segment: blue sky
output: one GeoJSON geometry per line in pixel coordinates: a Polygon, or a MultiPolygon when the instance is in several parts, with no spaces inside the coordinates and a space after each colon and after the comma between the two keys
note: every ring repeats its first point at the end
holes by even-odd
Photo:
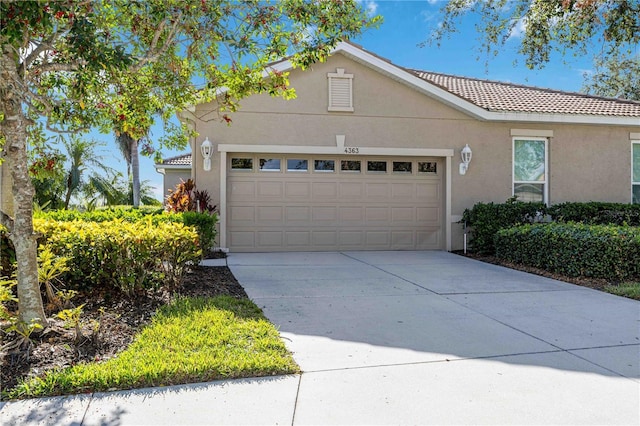
{"type": "MultiPolygon", "coordinates": [[[[523,58],[517,55],[520,34],[515,33],[497,57],[490,58],[487,67],[485,63],[487,58],[479,53],[480,41],[474,26],[475,22],[465,18],[457,33],[444,40],[439,48],[435,46],[418,47],[419,43],[426,40],[433,29],[437,28],[439,20],[439,10],[444,4],[444,0],[399,0],[395,1],[373,0],[360,1],[371,13],[381,15],[384,21],[379,29],[370,31],[353,41],[363,46],[367,50],[386,58],[400,66],[449,74],[487,79],[569,91],[579,91],[582,85],[584,72],[588,72],[592,64],[590,56],[581,58],[553,56],[551,63],[541,70],[530,70],[525,67],[523,58]],[[518,64],[513,63],[518,59],[518,64]]],[[[124,173],[125,169],[124,161],[115,147],[113,135],[108,135],[93,133],[92,138],[106,142],[104,158],[105,162],[124,173]]],[[[162,176],[155,171],[152,160],[146,157],[141,157],[141,180],[147,180],[156,190],[156,198],[163,199],[166,194],[162,194],[162,176]]],[[[163,151],[165,158],[179,154],[177,151],[163,151]]],[[[152,130],[152,138],[158,138],[162,129],[152,130]]]]}

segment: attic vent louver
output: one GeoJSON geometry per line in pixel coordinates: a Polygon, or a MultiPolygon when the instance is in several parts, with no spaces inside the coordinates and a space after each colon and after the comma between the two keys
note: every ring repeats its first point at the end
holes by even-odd
{"type": "Polygon", "coordinates": [[[353,112],[353,93],[352,88],[353,74],[345,74],[345,70],[341,68],[337,68],[335,73],[328,73],[329,99],[328,111],[353,112]]]}

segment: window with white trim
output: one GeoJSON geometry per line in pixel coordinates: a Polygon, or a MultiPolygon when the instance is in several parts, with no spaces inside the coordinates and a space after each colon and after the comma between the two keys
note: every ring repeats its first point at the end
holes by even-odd
{"type": "Polygon", "coordinates": [[[519,201],[530,202],[541,202],[548,203],[548,142],[546,138],[537,138],[528,137],[524,138],[513,138],[513,193],[519,201]]]}
{"type": "Polygon", "coordinates": [[[346,74],[344,68],[337,68],[335,73],[327,73],[329,97],[328,111],[353,112],[353,89],[352,91],[353,74],[346,74]]]}
{"type": "Polygon", "coordinates": [[[640,204],[640,140],[636,141],[632,141],[632,198],[632,204],[640,204]]]}

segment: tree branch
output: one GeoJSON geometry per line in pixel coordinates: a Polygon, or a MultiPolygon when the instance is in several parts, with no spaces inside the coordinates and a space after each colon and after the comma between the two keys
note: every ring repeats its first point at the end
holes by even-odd
{"type": "Polygon", "coordinates": [[[173,43],[182,14],[181,11],[175,18],[168,35],[161,48],[157,50],[157,45],[166,25],[165,21],[162,22],[156,30],[147,54],[142,58],[140,59],[139,63],[132,67],[131,69],[134,73],[138,71],[147,64],[153,62],[157,61],[160,56],[167,51],[167,50],[173,43]]]}

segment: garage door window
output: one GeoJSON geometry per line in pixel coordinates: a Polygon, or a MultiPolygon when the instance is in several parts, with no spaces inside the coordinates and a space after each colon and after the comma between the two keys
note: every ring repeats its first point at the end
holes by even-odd
{"type": "Polygon", "coordinates": [[[304,159],[287,159],[287,171],[292,172],[307,172],[308,170],[308,160],[304,159]]]}
{"type": "Polygon", "coordinates": [[[385,161],[368,161],[367,164],[367,170],[368,172],[381,173],[386,173],[387,169],[387,162],[385,161]]]}
{"type": "Polygon", "coordinates": [[[349,160],[342,160],[341,163],[341,169],[343,172],[347,172],[360,173],[361,171],[361,161],[349,160]]]}
{"type": "Polygon", "coordinates": [[[421,174],[437,174],[437,163],[435,162],[418,162],[418,173],[421,174]]]}
{"type": "Polygon", "coordinates": [[[394,161],[393,164],[393,173],[402,174],[411,174],[412,172],[412,162],[406,161],[398,162],[394,161]]]}
{"type": "Polygon", "coordinates": [[[280,159],[265,159],[261,158],[259,161],[260,165],[260,170],[263,171],[278,171],[282,170],[280,165],[281,161],[280,159]]]}
{"type": "Polygon", "coordinates": [[[231,161],[231,169],[235,171],[252,171],[253,169],[253,159],[251,158],[232,158],[231,161]]]}
{"type": "Polygon", "coordinates": [[[319,172],[327,172],[331,173],[335,171],[335,161],[333,160],[315,160],[314,163],[314,171],[319,172]]]}

